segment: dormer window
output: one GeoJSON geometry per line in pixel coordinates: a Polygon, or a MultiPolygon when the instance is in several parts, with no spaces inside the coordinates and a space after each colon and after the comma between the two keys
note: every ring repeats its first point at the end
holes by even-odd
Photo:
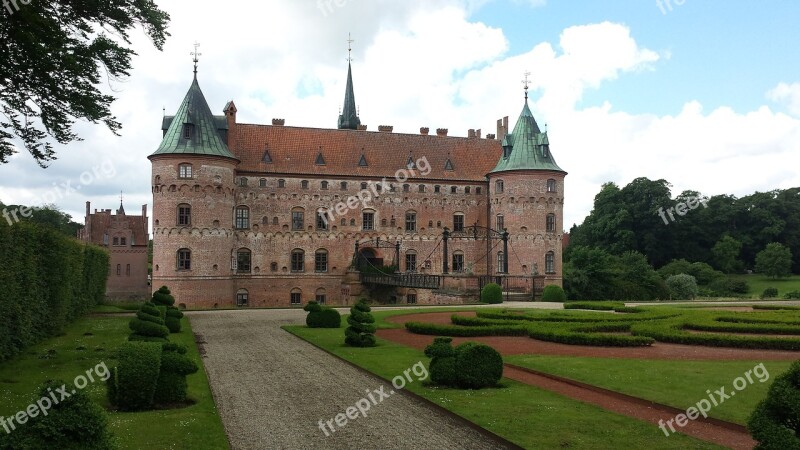
{"type": "Polygon", "coordinates": [[[194,132],[194,125],[190,123],[185,123],[183,126],[183,138],[187,140],[192,139],[194,132]]]}
{"type": "Polygon", "coordinates": [[[542,147],[542,154],[545,158],[549,157],[549,145],[547,144],[543,144],[542,147]]]}

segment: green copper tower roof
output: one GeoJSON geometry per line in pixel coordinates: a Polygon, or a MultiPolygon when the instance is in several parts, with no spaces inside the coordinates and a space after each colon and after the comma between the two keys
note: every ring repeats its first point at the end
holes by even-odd
{"type": "Polygon", "coordinates": [[[549,147],[549,140],[546,132],[541,131],[533,116],[529,107],[526,94],[525,104],[513,131],[505,136],[502,143],[503,149],[503,155],[491,173],[515,170],[546,170],[564,172],[556,163],[549,147]]]}
{"type": "Polygon", "coordinates": [[[151,156],[166,154],[189,154],[226,157],[237,159],[229,150],[219,133],[218,121],[212,114],[207,102],[199,86],[195,72],[194,80],[176,114],[169,123],[159,147],[151,156]]]}
{"type": "Polygon", "coordinates": [[[343,108],[338,120],[338,129],[349,129],[356,130],[361,123],[357,113],[356,105],[354,97],[354,93],[351,70],[351,64],[348,62],[348,69],[346,89],[343,108]]]}

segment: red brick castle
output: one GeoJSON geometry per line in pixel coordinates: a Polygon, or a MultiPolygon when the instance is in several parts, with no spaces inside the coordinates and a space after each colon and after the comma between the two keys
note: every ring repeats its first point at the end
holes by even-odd
{"type": "Polygon", "coordinates": [[[153,287],[168,285],[180,302],[189,307],[240,306],[285,306],[305,304],[309,300],[345,305],[371,292],[360,282],[356,265],[396,265],[397,272],[435,275],[435,288],[393,287],[387,293],[397,303],[454,303],[468,299],[479,275],[539,276],[545,284],[561,284],[564,186],[565,172],[557,165],[550,150],[547,132],[540,129],[527,104],[527,86],[523,109],[512,131],[508,132],[508,117],[497,121],[497,135],[469,129],[468,137],[447,137],[448,130],[421,128],[419,134],[394,133],[389,125],[370,132],[357,115],[351,70],[349,66],[344,103],[336,130],[286,126],[283,119],[273,119],[271,125],[237,123],[235,103],[227,102],[221,115],[213,115],[198,83],[196,67],[194,79],[176,114],[163,118],[163,140],[152,156],[153,226],[153,287]],[[505,245],[501,238],[504,230],[508,232],[505,245]]]}

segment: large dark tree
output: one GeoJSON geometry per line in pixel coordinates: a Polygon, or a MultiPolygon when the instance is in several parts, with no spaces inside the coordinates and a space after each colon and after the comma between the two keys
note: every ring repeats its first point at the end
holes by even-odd
{"type": "Polygon", "coordinates": [[[41,167],[56,157],[52,141],[64,144],[81,139],[72,128],[76,120],[105,124],[116,135],[122,126],[109,110],[115,97],[101,93],[98,87],[101,82],[118,79],[129,75],[131,56],[136,54],[130,47],[129,32],[138,26],[142,27],[157,49],[161,50],[166,39],[169,16],[150,0],[121,0],[113,1],[91,0],[33,0],[26,4],[20,0],[3,2],[0,24],[0,157],[0,163],[6,163],[16,151],[12,141],[17,138],[41,167]]]}

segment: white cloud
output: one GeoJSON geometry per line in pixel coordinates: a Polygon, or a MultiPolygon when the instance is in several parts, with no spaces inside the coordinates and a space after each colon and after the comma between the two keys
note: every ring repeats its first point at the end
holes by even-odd
{"type": "Polygon", "coordinates": [[[781,82],[774,88],[767,92],[767,98],[775,102],[785,104],[789,112],[794,115],[800,117],[800,82],[796,82],[791,84],[781,82]]]}

